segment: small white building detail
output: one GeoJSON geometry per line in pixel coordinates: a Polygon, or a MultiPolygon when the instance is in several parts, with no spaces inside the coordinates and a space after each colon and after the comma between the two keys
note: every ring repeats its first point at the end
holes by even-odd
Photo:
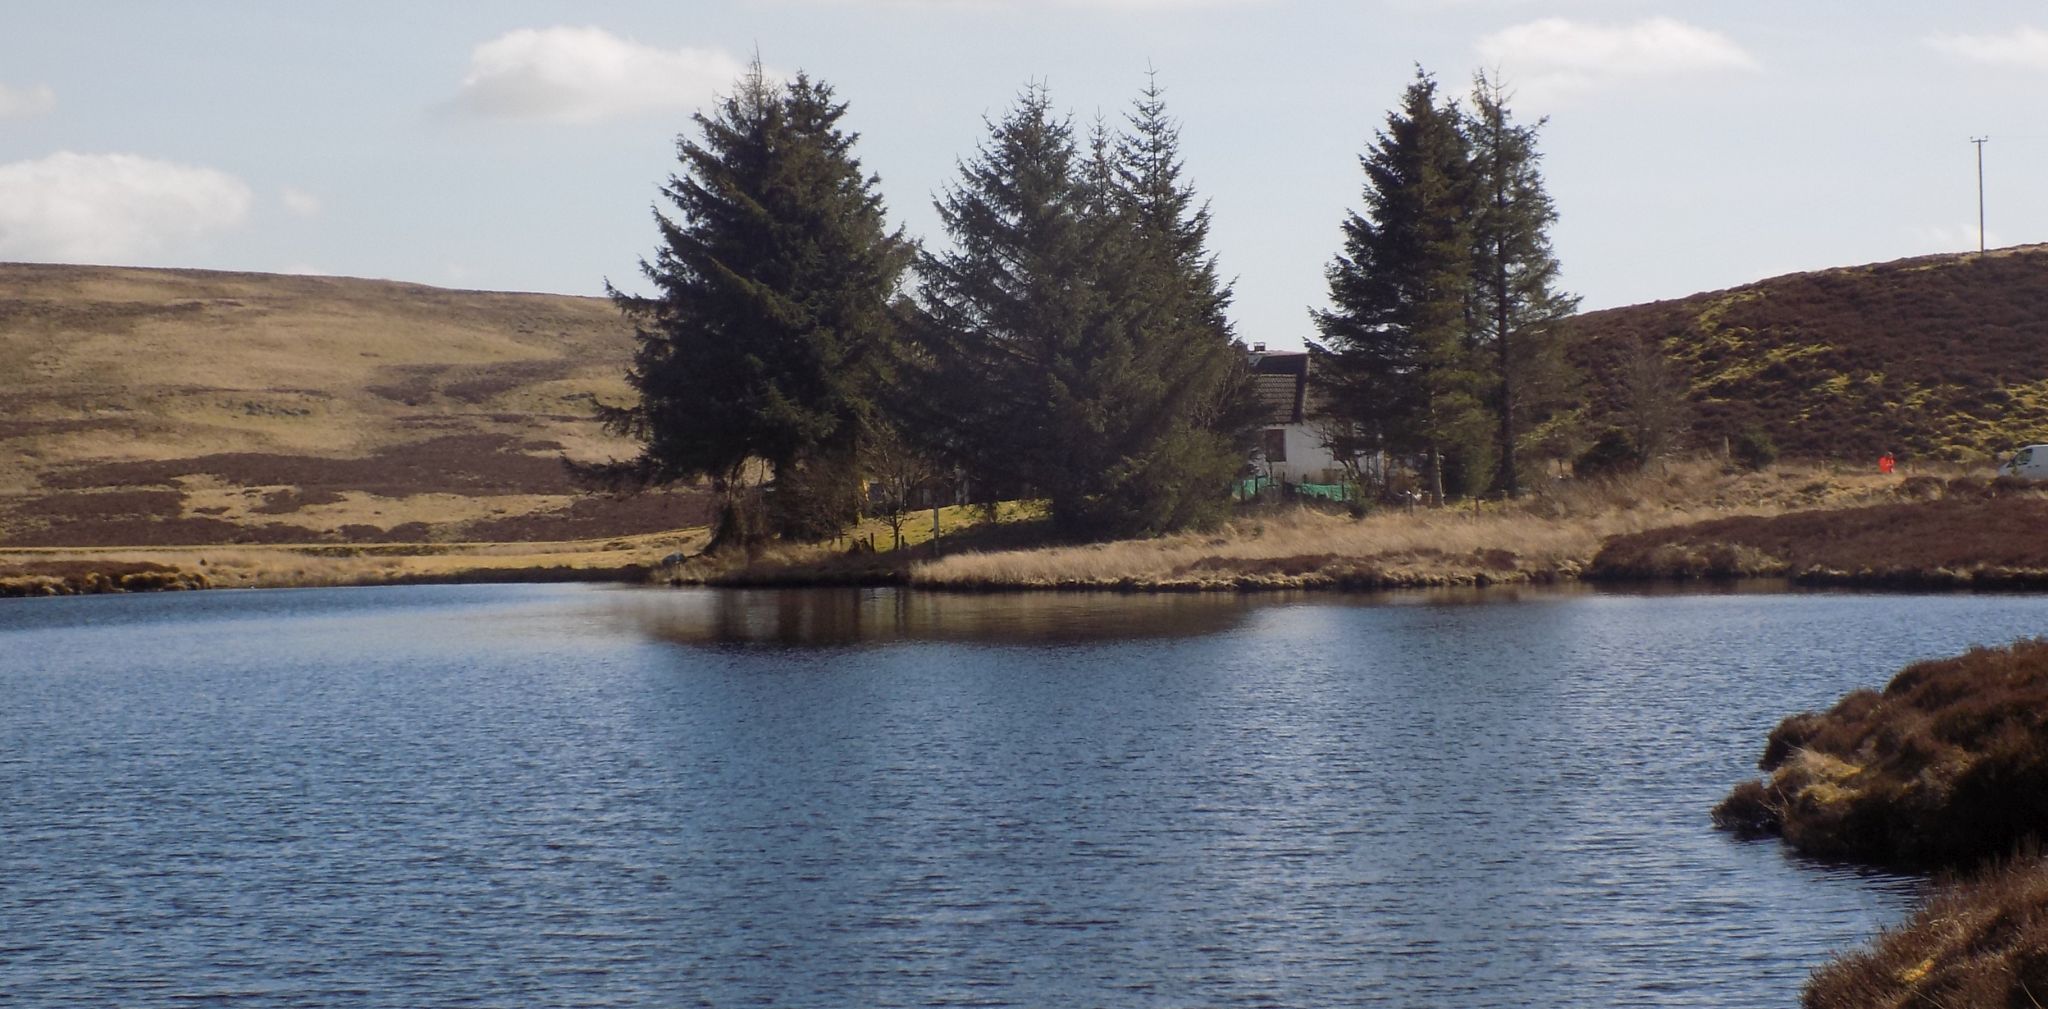
{"type": "Polygon", "coordinates": [[[1265,419],[1252,459],[1265,475],[1280,483],[1340,484],[1346,473],[1312,422],[1313,405],[1310,396],[1310,355],[1305,352],[1268,352],[1262,343],[1253,345],[1250,357],[1256,391],[1265,408],[1265,419]]]}

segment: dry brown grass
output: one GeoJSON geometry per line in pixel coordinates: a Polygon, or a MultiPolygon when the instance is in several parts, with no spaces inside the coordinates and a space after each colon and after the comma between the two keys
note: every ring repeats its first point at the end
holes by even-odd
{"type": "Polygon", "coordinates": [[[1728,515],[1771,515],[1797,508],[1886,500],[1899,493],[1903,478],[1817,465],[1781,465],[1760,473],[1726,473],[1718,463],[1694,460],[1610,481],[1560,481],[1521,501],[1413,511],[1382,511],[1357,519],[1302,507],[1237,519],[1219,530],[1134,541],[954,555],[912,568],[909,580],[922,586],[971,589],[1004,588],[1162,589],[1370,588],[1549,581],[1577,577],[1608,537],[1728,515]]]}
{"type": "Polygon", "coordinates": [[[409,543],[366,545],[302,544],[94,549],[0,549],[0,595],[45,595],[171,587],[270,588],[434,582],[574,580],[581,581],[647,581],[663,570],[663,558],[700,550],[707,534],[699,529],[584,541],[538,542],[409,543]],[[124,572],[161,571],[187,576],[184,585],[120,584],[124,572]]]}
{"type": "Polygon", "coordinates": [[[2048,864],[2030,854],[1966,882],[1949,882],[1936,889],[1904,925],[1883,932],[1864,949],[1845,954],[1816,972],[1802,996],[1805,1009],[1996,1009],[2048,1006],[2048,864]]]}
{"type": "Polygon", "coordinates": [[[632,446],[604,434],[593,420],[592,400],[623,401],[631,329],[604,298],[460,291],[358,279],[0,263],[0,456],[0,545],[113,546],[338,539],[439,538],[563,538],[658,530],[702,520],[611,508],[609,521],[574,508],[560,458],[592,459],[630,453],[632,446]],[[143,490],[186,495],[179,514],[122,510],[119,498],[75,496],[143,490]],[[278,511],[264,504],[289,491],[317,503],[278,511]],[[68,508],[45,507],[62,496],[68,508]]]}

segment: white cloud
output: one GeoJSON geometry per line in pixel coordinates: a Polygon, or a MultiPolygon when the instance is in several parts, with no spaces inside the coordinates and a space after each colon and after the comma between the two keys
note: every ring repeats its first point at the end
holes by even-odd
{"type": "Polygon", "coordinates": [[[716,49],[657,49],[590,26],[514,30],[475,47],[468,70],[453,103],[456,109],[482,117],[584,123],[663,110],[695,109],[734,82],[746,70],[741,60],[716,49]]]}
{"type": "Polygon", "coordinates": [[[1521,92],[1552,97],[1595,89],[1605,85],[1652,78],[1729,71],[1747,71],[1759,68],[1756,59],[1724,34],[1660,16],[1629,24],[1608,25],[1549,18],[1507,28],[1481,38],[1476,47],[1484,64],[1501,68],[1521,92]]]}
{"type": "Polygon", "coordinates": [[[2003,34],[1937,34],[1924,40],[1934,48],[1966,61],[1999,67],[2039,70],[2048,70],[2048,32],[2028,26],[2023,26],[2003,34]]]}
{"type": "Polygon", "coordinates": [[[0,120],[15,118],[27,118],[47,114],[56,106],[55,92],[47,86],[39,86],[23,89],[15,89],[0,83],[0,120]]]}
{"type": "Polygon", "coordinates": [[[322,200],[312,194],[287,184],[279,189],[279,199],[287,211],[298,217],[309,218],[318,216],[323,210],[322,200]]]}
{"type": "Polygon", "coordinates": [[[95,263],[126,261],[239,225],[247,218],[253,199],[250,187],[235,177],[211,168],[183,165],[133,155],[60,152],[38,160],[0,164],[0,258],[95,263]]]}

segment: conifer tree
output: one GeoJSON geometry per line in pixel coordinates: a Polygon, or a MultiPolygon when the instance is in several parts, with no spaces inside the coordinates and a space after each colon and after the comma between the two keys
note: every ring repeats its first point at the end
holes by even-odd
{"type": "Polygon", "coordinates": [[[919,339],[924,367],[916,427],[935,434],[979,483],[1025,485],[1051,499],[1055,523],[1068,534],[1096,536],[1151,533],[1198,521],[1222,506],[1229,480],[1241,462],[1231,427],[1247,414],[1224,309],[1229,298],[1205,249],[1208,216],[1179,177],[1176,132],[1155,89],[1132,117],[1133,134],[1119,139],[1099,125],[1082,151],[1070,120],[1054,115],[1045,89],[1034,85],[999,123],[937,206],[955,248],[921,258],[919,339]]]}
{"type": "Polygon", "coordinates": [[[1128,237],[1133,286],[1120,297],[1142,310],[1138,336],[1139,372],[1127,387],[1129,398],[1145,412],[1129,445],[1150,447],[1135,459],[1133,490],[1125,496],[1149,513],[1126,524],[1148,531],[1179,527],[1208,519],[1223,504],[1220,492],[1242,467],[1262,410],[1254,391],[1244,346],[1235,339],[1227,311],[1233,294],[1208,247],[1211,212],[1185,177],[1179,150],[1179,125],[1170,115],[1154,74],[1126,117],[1127,128],[1116,140],[1109,179],[1122,233],[1128,237]]]}
{"type": "Polygon", "coordinates": [[[710,113],[694,116],[699,137],[678,137],[679,170],[661,190],[678,215],[654,212],[661,243],[640,269],[656,293],[636,296],[606,286],[614,302],[635,324],[639,345],[628,376],[639,402],[601,411],[607,427],[643,443],[638,457],[582,470],[592,482],[627,491],[708,477],[724,499],[714,546],[759,538],[765,518],[753,508],[750,467],[765,464],[777,489],[765,519],[781,534],[822,539],[858,516],[860,452],[879,416],[877,390],[894,336],[888,302],[912,253],[908,242],[887,229],[876,177],[864,174],[851,150],[858,137],[838,126],[846,108],[828,85],[801,74],[783,86],[769,81],[757,61],[710,113]]]}
{"type": "Polygon", "coordinates": [[[1490,349],[1493,361],[1499,466],[1494,489],[1512,497],[1522,490],[1519,441],[1576,400],[1578,380],[1565,357],[1566,321],[1577,310],[1578,298],[1557,290],[1559,267],[1547,234],[1558,215],[1543,185],[1536,140],[1544,119],[1528,125],[1516,124],[1507,105],[1508,96],[1500,82],[1481,72],[1475,78],[1466,131],[1471,144],[1474,201],[1472,207],[1474,316],[1481,329],[1479,342],[1490,349]]]}
{"type": "Polygon", "coordinates": [[[1321,337],[1319,374],[1334,427],[1356,432],[1361,444],[1335,446],[1341,451],[1383,451],[1423,457],[1432,497],[1444,500],[1447,455],[1469,476],[1492,469],[1478,462],[1491,454],[1491,425],[1485,406],[1487,375],[1468,324],[1473,274],[1470,155],[1456,107],[1439,101],[1435,80],[1420,69],[1361,162],[1366,176],[1363,213],[1351,212],[1344,224],[1345,248],[1326,270],[1332,308],[1313,313],[1321,337]]]}

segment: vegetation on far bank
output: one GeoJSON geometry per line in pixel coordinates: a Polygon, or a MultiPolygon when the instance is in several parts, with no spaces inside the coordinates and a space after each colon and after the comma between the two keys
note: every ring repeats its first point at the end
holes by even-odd
{"type": "Polygon", "coordinates": [[[1609,538],[1729,516],[1769,516],[1819,508],[1847,508],[1898,500],[1905,482],[1897,477],[1834,467],[1783,464],[1753,473],[1698,460],[1595,481],[1548,480],[1523,498],[1446,508],[1380,508],[1357,518],[1341,507],[1290,505],[1252,507],[1211,530],[1099,543],[1066,542],[1049,523],[1007,511],[1004,525],[946,540],[940,557],[921,550],[849,556],[842,547],[780,545],[751,563],[737,556],[693,567],[692,580],[721,584],[842,583],[868,573],[883,581],[940,589],[1264,590],[1275,589],[1365,589],[1556,582],[1580,578],[1609,538]]]}
{"type": "Polygon", "coordinates": [[[664,558],[700,549],[706,534],[699,529],[565,542],[382,543],[378,544],[313,543],[93,548],[0,548],[0,597],[47,596],[210,588],[276,588],[457,582],[578,581],[645,583],[664,567],[664,558]]]}
{"type": "Polygon", "coordinates": [[[1604,543],[1586,568],[1587,577],[1606,580],[1662,580],[1707,578],[1784,577],[1810,584],[1944,588],[1997,588],[2048,587],[2048,543],[2031,533],[2048,521],[2048,489],[2016,479],[1919,475],[1895,481],[1888,496],[1843,506],[1801,508],[1778,514],[1754,513],[1664,526],[1618,535],[1604,543]]]}

